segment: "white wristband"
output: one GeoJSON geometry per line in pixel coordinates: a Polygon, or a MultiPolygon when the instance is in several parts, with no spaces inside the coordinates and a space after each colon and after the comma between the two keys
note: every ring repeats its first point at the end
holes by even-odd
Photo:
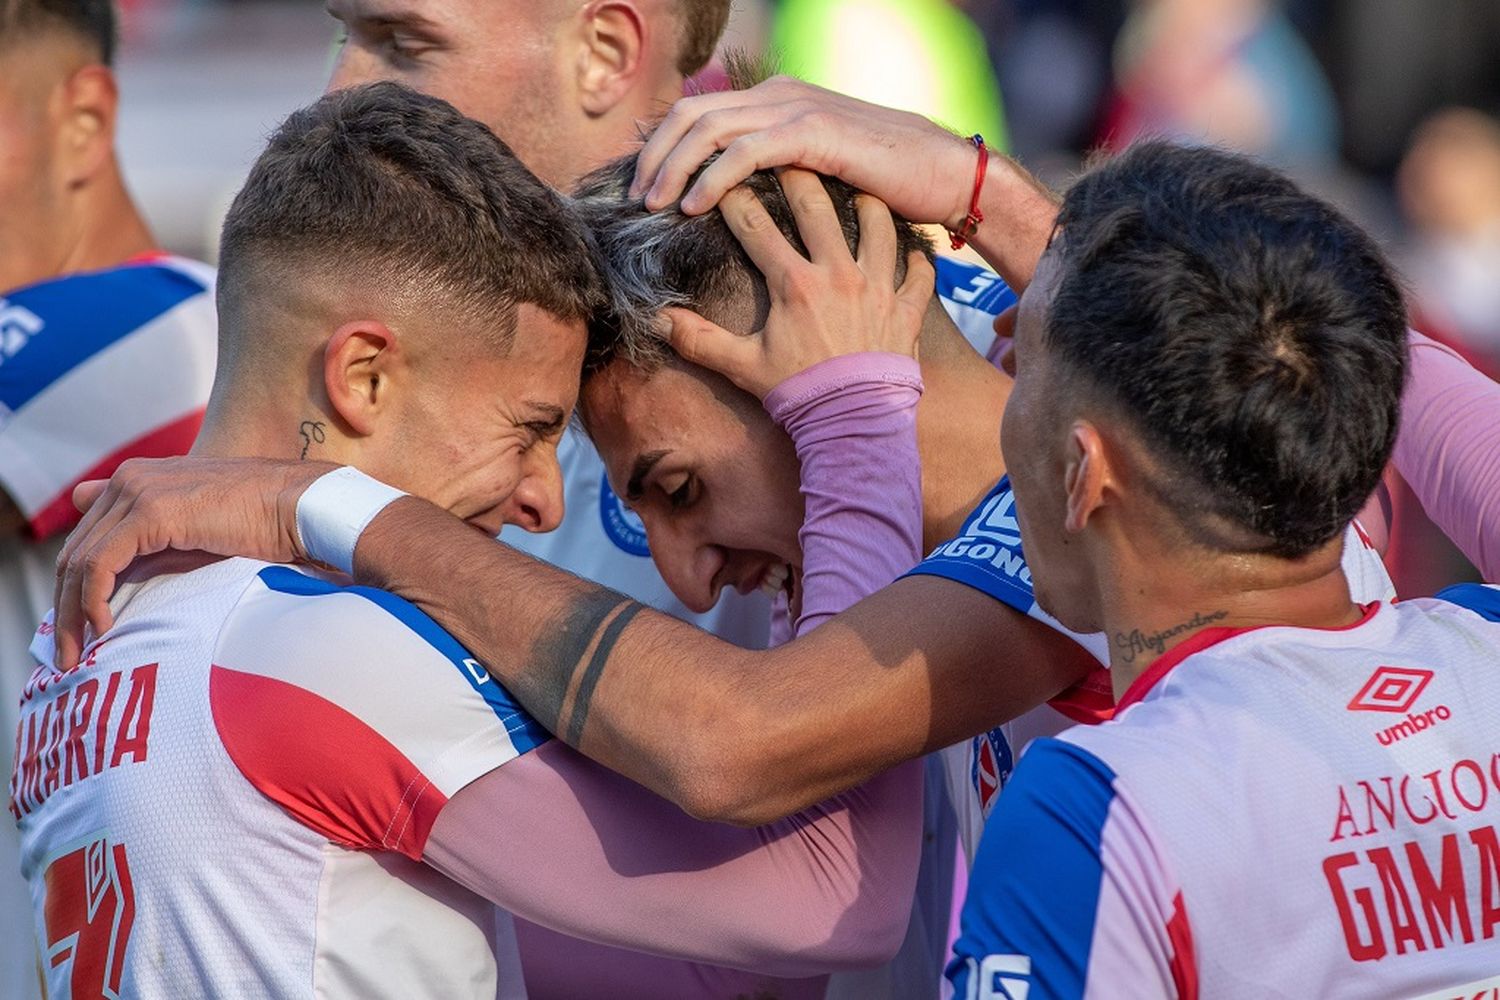
{"type": "Polygon", "coordinates": [[[299,499],[296,514],[296,525],[303,550],[310,559],[330,565],[352,575],[355,546],[362,531],[390,503],[406,494],[366,475],[352,467],[345,466],[324,474],[310,485],[299,499]]]}

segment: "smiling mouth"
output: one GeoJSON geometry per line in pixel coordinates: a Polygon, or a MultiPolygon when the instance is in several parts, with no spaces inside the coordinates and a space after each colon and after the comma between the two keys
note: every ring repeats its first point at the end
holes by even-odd
{"type": "Polygon", "coordinates": [[[767,567],[763,573],[756,589],[773,598],[784,588],[790,576],[790,565],[783,563],[778,563],[767,567]]]}

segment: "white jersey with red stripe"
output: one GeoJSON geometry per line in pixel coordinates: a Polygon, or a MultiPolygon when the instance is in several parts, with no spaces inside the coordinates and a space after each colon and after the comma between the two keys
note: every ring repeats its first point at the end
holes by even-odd
{"type": "MultiPolygon", "coordinates": [[[[960,582],[990,596],[1074,639],[1100,663],[1091,675],[1050,702],[967,742],[942,751],[950,799],[957,815],[959,831],[968,859],[973,860],[987,819],[1021,755],[1034,740],[1062,732],[1075,723],[1096,724],[1111,718],[1115,706],[1108,668],[1108,643],[1102,634],[1083,635],[1068,630],[1038,606],[1033,595],[1030,572],[1025,563],[1008,477],[1004,477],[968,518],[958,536],[938,546],[910,575],[929,575],[960,582]]],[[[1395,599],[1394,586],[1377,550],[1357,523],[1346,528],[1342,564],[1353,600],[1361,605],[1395,599]]]]}
{"type": "MultiPolygon", "coordinates": [[[[10,805],[22,832],[22,870],[29,882],[50,995],[141,997],[523,997],[509,919],[487,901],[420,862],[429,831],[450,797],[470,782],[540,744],[548,737],[453,639],[413,606],[385,592],[336,584],[292,568],[232,559],[126,586],[115,599],[117,625],[87,649],[84,665],[64,675],[40,665],[25,691],[10,805]]],[[[51,637],[41,633],[33,648],[40,662],[49,662],[51,637]]]]}
{"type": "MultiPolygon", "coordinates": [[[[26,520],[25,532],[0,537],[0,733],[0,771],[9,774],[17,705],[32,664],[23,637],[30,636],[52,603],[55,559],[77,514],[71,503],[72,488],[83,479],[107,476],[126,458],[184,454],[194,441],[213,380],[217,350],[212,268],[189,260],[157,254],[116,268],[61,277],[0,294],[0,492],[10,497],[26,520]]],[[[14,828],[8,823],[0,834],[0,925],[26,927],[30,909],[27,890],[19,875],[18,844],[14,828]]],[[[19,999],[36,995],[33,942],[23,933],[0,934],[0,996],[19,999]]]]}
{"type": "Polygon", "coordinates": [[[1246,997],[1490,997],[1500,981],[1500,589],[1465,584],[1432,599],[1370,605],[1361,621],[1341,629],[1207,628],[1156,660],[1122,697],[1113,721],[1074,729],[1032,747],[995,811],[975,865],[951,976],[959,997],[1246,997]]]}

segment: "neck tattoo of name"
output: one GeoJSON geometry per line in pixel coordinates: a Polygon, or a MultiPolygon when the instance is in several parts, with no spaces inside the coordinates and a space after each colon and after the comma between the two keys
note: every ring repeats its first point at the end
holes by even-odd
{"type": "Polygon", "coordinates": [[[1135,662],[1137,658],[1149,654],[1151,659],[1163,654],[1167,642],[1184,633],[1212,625],[1228,616],[1228,611],[1220,610],[1205,614],[1196,611],[1192,618],[1163,630],[1147,634],[1136,628],[1129,633],[1117,632],[1114,638],[1114,644],[1119,653],[1121,661],[1127,664],[1135,662]]]}
{"type": "Polygon", "coordinates": [[[303,421],[299,428],[299,435],[304,442],[298,459],[306,459],[309,449],[313,443],[321,444],[325,443],[325,423],[317,421],[303,421]]]}

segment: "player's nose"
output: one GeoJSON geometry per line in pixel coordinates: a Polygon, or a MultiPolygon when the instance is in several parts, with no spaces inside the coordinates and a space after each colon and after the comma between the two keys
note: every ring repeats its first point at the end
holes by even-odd
{"type": "Polygon", "coordinates": [[[351,41],[345,44],[340,50],[332,70],[324,93],[329,93],[368,83],[376,82],[380,78],[375,60],[365,51],[351,41]]]}
{"type": "Polygon", "coordinates": [[[565,511],[562,477],[554,455],[549,455],[529,467],[507,503],[506,521],[532,533],[543,533],[553,531],[561,524],[565,511]]]}
{"type": "Polygon", "coordinates": [[[701,613],[711,610],[715,602],[715,576],[724,564],[724,555],[716,547],[696,545],[684,532],[650,512],[642,512],[641,517],[646,529],[649,549],[663,580],[675,596],[692,612],[701,613]]]}

